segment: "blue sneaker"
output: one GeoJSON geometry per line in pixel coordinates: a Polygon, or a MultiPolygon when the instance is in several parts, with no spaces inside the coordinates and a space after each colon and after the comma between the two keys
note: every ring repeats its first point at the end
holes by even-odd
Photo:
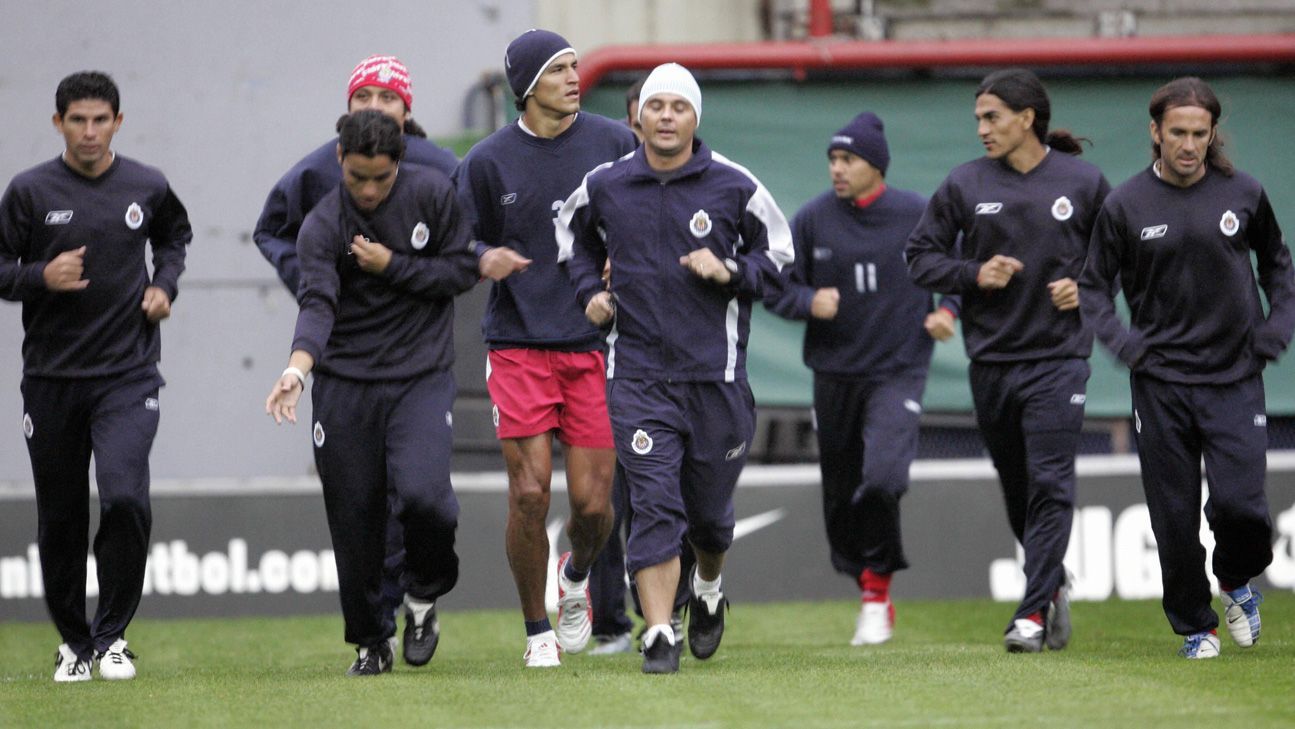
{"type": "Polygon", "coordinates": [[[1217,657],[1219,653],[1220,643],[1215,631],[1205,631],[1187,636],[1183,645],[1177,654],[1188,659],[1205,659],[1217,657]]]}
{"type": "Polygon", "coordinates": [[[1260,636],[1261,622],[1258,606],[1263,602],[1262,592],[1251,589],[1248,584],[1234,590],[1221,593],[1221,599],[1226,609],[1225,618],[1230,635],[1237,645],[1244,648],[1253,646],[1260,636]]]}

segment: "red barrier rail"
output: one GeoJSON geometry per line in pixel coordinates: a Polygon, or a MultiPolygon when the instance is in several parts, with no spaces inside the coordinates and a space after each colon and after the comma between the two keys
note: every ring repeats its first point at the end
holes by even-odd
{"type": "Polygon", "coordinates": [[[580,59],[581,89],[591,88],[605,75],[614,71],[647,70],[671,60],[694,70],[719,69],[787,69],[800,79],[810,70],[825,69],[925,68],[959,66],[1058,66],[1168,64],[1295,63],[1295,34],[1264,35],[1164,36],[1114,39],[1094,38],[1053,38],[1020,40],[988,39],[945,41],[830,41],[735,43],[731,44],[610,46],[596,49],[580,59]]]}

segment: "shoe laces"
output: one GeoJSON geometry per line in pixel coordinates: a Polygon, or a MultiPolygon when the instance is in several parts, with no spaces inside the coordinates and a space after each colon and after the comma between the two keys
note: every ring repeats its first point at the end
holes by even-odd
{"type": "Polygon", "coordinates": [[[68,664],[64,670],[67,675],[82,675],[90,672],[91,661],[83,659],[78,656],[74,656],[70,661],[66,660],[61,652],[56,663],[56,668],[62,668],[65,663],[68,664]]]}
{"type": "Polygon", "coordinates": [[[116,665],[123,665],[127,659],[134,660],[138,657],[123,644],[119,649],[115,643],[106,650],[99,654],[99,661],[107,660],[116,665]]]}
{"type": "Polygon", "coordinates": [[[362,647],[357,649],[358,655],[357,663],[360,671],[373,670],[381,670],[382,666],[381,659],[381,652],[377,648],[371,647],[362,647]]]}

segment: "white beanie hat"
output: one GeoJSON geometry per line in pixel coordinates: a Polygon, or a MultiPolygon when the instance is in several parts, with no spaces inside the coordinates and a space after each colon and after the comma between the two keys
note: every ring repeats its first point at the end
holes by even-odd
{"type": "Polygon", "coordinates": [[[676,94],[688,101],[693,108],[699,126],[702,112],[701,91],[693,75],[684,67],[676,63],[665,63],[652,70],[642,85],[639,97],[639,119],[641,123],[643,110],[652,96],[663,94],[676,94]]]}

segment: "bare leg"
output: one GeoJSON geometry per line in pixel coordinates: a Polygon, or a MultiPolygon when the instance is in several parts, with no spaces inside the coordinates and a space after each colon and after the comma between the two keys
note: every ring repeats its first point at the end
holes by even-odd
{"type": "Polygon", "coordinates": [[[645,620],[648,626],[663,625],[669,626],[673,609],[675,592],[679,579],[680,563],[677,556],[667,561],[644,568],[634,574],[645,620]]]}
{"type": "Polygon", "coordinates": [[[520,600],[524,619],[530,622],[546,618],[545,595],[549,546],[545,523],[548,513],[552,467],[552,436],[546,433],[526,438],[501,440],[501,446],[507,469],[509,484],[509,505],[506,529],[506,551],[520,600]]]}
{"type": "Polygon", "coordinates": [[[572,546],[572,562],[575,569],[586,573],[609,536],[613,522],[613,514],[610,497],[612,478],[615,467],[615,451],[611,449],[599,449],[579,447],[569,447],[566,458],[568,491],[571,509],[571,517],[568,523],[568,533],[572,546]]]}

